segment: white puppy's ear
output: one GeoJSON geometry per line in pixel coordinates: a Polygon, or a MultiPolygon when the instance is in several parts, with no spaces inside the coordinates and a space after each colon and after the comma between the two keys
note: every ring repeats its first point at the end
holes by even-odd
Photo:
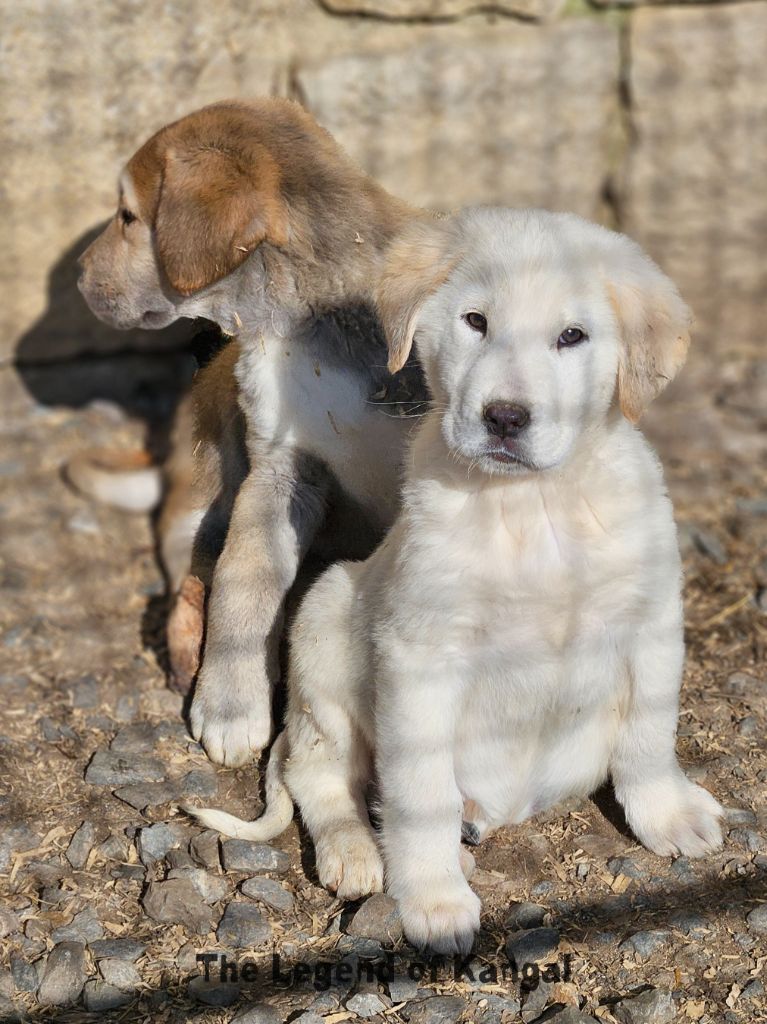
{"type": "Polygon", "coordinates": [[[395,373],[405,365],[411,350],[419,312],[424,301],[446,280],[458,257],[450,243],[454,233],[450,220],[416,221],[396,237],[386,252],[384,266],[379,282],[376,296],[377,306],[388,344],[390,372],[395,373]]]}
{"type": "Polygon", "coordinates": [[[622,345],[618,374],[618,397],[622,413],[630,421],[636,424],[650,402],[662,392],[684,363],[690,341],[691,311],[681,298],[674,284],[638,246],[623,236],[619,236],[622,250],[608,272],[608,287],[620,328],[622,345]]]}

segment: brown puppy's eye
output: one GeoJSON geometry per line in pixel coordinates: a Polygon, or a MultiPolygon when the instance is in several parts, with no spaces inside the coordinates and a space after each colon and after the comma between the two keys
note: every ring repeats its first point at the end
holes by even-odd
{"type": "Polygon", "coordinates": [[[129,210],[122,207],[119,211],[119,216],[121,221],[124,226],[127,226],[134,222],[138,217],[129,210]]]}
{"type": "Polygon", "coordinates": [[[567,347],[571,347],[578,344],[583,341],[588,340],[588,336],[581,328],[575,327],[570,327],[563,331],[557,340],[557,348],[567,347]]]}
{"type": "Polygon", "coordinates": [[[463,320],[475,331],[483,335],[484,336],[487,331],[487,321],[484,315],[475,311],[465,313],[463,320]]]}

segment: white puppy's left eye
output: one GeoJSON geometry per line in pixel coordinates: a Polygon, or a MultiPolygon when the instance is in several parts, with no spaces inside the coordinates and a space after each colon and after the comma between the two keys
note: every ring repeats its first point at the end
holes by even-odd
{"type": "Polygon", "coordinates": [[[561,333],[557,340],[557,348],[567,347],[571,347],[580,343],[588,339],[588,335],[580,327],[569,327],[561,333]]]}

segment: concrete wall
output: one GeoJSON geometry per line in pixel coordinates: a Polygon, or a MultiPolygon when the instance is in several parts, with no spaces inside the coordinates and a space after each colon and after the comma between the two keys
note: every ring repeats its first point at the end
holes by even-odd
{"type": "Polygon", "coordinates": [[[569,209],[630,231],[675,278],[698,315],[698,342],[708,351],[762,343],[767,275],[767,3],[590,6],[585,0],[237,0],[5,0],[0,29],[0,195],[3,242],[0,252],[0,357],[31,363],[109,349],[176,344],[179,332],[118,334],[95,323],[74,289],[74,260],[91,230],[112,214],[117,170],[148,134],[170,119],[217,98],[268,93],[296,96],[337,136],[355,158],[392,190],[413,201],[444,209],[472,201],[569,209]]]}

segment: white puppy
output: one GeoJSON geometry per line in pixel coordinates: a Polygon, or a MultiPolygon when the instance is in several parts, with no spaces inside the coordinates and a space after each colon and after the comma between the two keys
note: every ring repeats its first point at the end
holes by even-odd
{"type": "Polygon", "coordinates": [[[631,240],[570,215],[479,208],[435,224],[418,225],[394,244],[381,289],[380,308],[391,346],[391,369],[403,365],[414,338],[435,400],[413,443],[401,514],[384,542],[367,561],[334,565],[308,592],[293,628],[287,724],[271,760],[266,816],[248,826],[216,811],[199,814],[205,822],[242,838],[269,838],[290,820],[292,794],[315,843],[319,880],[343,898],[381,889],[385,870],[387,890],[397,899],[408,940],[442,952],[467,951],[479,926],[480,902],[465,880],[460,845],[464,806],[478,835],[596,789],[609,775],[636,838],[659,855],[700,856],[720,845],[719,806],[710,794],[687,779],[675,758],[675,735],[684,649],[680,567],[673,516],[658,460],[633,423],[684,362],[689,314],[673,285],[631,240]],[[381,834],[371,828],[364,796],[374,777],[381,793],[381,834]]]}

